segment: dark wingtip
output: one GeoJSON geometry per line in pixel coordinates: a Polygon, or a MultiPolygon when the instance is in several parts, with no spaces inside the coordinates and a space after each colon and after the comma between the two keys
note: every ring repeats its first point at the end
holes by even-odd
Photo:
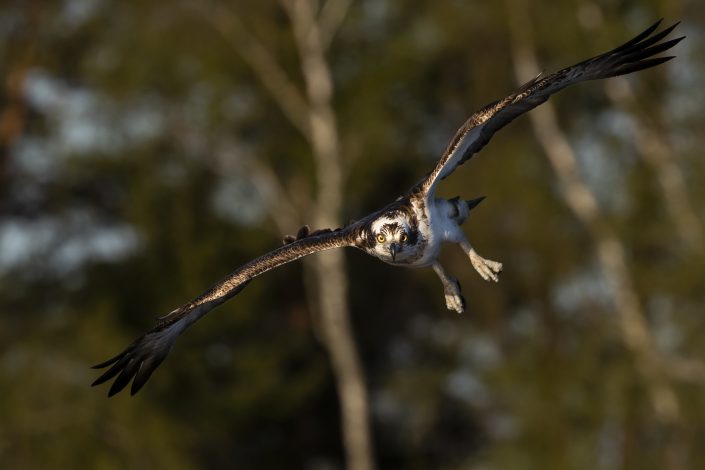
{"type": "Polygon", "coordinates": [[[111,379],[121,371],[124,369],[127,356],[130,353],[132,345],[120,353],[107,361],[91,367],[95,369],[104,368],[110,366],[112,366],[96,379],[91,385],[93,387],[101,384],[111,379]]]}
{"type": "Polygon", "coordinates": [[[101,363],[91,366],[92,369],[101,369],[107,367],[116,362],[123,356],[124,352],[121,352],[121,353],[101,363]]]}
{"type": "Polygon", "coordinates": [[[107,371],[100,376],[94,381],[92,382],[91,386],[93,387],[104,383],[111,379],[121,371],[123,367],[123,360],[114,365],[107,371]]]}
{"type": "Polygon", "coordinates": [[[664,19],[665,18],[661,17],[644,31],[641,34],[648,36],[659,28],[659,26],[663,23],[664,19]]]}
{"type": "Polygon", "coordinates": [[[678,21],[677,21],[673,24],[667,28],[664,30],[669,32],[673,30],[682,23],[681,22],[680,20],[678,21]]]}
{"type": "Polygon", "coordinates": [[[104,383],[111,378],[106,376],[106,374],[103,374],[91,383],[91,387],[94,387],[100,385],[104,383]]]}
{"type": "MultiPolygon", "coordinates": [[[[160,325],[137,339],[122,352],[114,357],[93,367],[97,368],[110,367],[104,373],[93,382],[90,386],[96,386],[114,379],[108,391],[108,397],[111,397],[124,389],[132,382],[131,389],[131,395],[136,394],[145,384],[157,368],[167,356],[181,330],[172,330],[174,323],[166,326],[160,325]]],[[[248,284],[246,282],[236,288],[238,292],[248,284]]]]}
{"type": "Polygon", "coordinates": [[[658,57],[654,56],[672,48],[686,37],[682,36],[672,39],[663,41],[681,22],[677,22],[659,32],[653,34],[664,19],[660,19],[653,25],[626,43],[613,50],[598,57],[593,63],[595,67],[594,74],[591,78],[605,78],[628,74],[656,66],[674,58],[676,56],[658,57]]]}
{"type": "Polygon", "coordinates": [[[680,21],[655,34],[654,33],[662,22],[664,18],[661,18],[655,23],[643,31],[633,38],[606,54],[627,53],[629,51],[642,50],[659,41],[665,37],[679,25],[680,21]]]}
{"type": "MultiPolygon", "coordinates": [[[[144,380],[138,381],[138,377],[136,377],[133,381],[130,390],[130,395],[133,396],[140,391],[143,386],[146,382],[146,378],[144,380]]],[[[151,374],[151,371],[146,377],[148,378],[151,374]]]]}

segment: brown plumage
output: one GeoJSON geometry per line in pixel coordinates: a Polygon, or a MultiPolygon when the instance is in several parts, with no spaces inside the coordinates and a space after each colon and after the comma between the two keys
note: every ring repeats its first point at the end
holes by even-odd
{"type": "Polygon", "coordinates": [[[438,261],[441,242],[457,243],[469,258],[473,266],[484,279],[497,281],[502,264],[482,258],[467,241],[460,227],[470,212],[483,198],[465,201],[456,198],[449,200],[435,198],[435,185],[485,146],[495,133],[514,119],[544,102],[553,94],[569,85],[583,81],[612,77],[652,67],[674,57],[649,58],[674,46],[683,38],[661,42],[678,24],[653,35],[660,21],[620,47],[549,75],[536,77],[506,97],[487,105],[471,116],[456,133],[433,170],[404,196],[378,211],[341,229],[323,229],[311,232],[308,226],[301,227],[295,236],[284,236],[284,245],[243,265],[198,297],[160,318],[156,326],[136,340],[117,356],[94,367],[98,368],[111,367],[92,384],[97,385],[115,378],[108,395],[116,394],[132,381],[131,394],[136,393],[146,382],[168,353],[179,335],[187,328],[214,308],[241,292],[253,278],[289,262],[320,251],[337,248],[355,247],[390,264],[415,267],[432,267],[443,283],[447,308],[461,313],[465,305],[458,281],[447,275],[438,261]]]}
{"type": "Polygon", "coordinates": [[[432,192],[437,181],[443,179],[485,146],[496,132],[520,115],[529,111],[547,100],[551,95],[572,84],[589,80],[602,79],[631,73],[658,65],[674,58],[670,56],[654,58],[650,57],[669,49],[682,40],[684,36],[660,43],[679,23],[675,24],[651,36],[663,20],[660,20],[629,41],[614,49],[549,75],[540,75],[526,83],[506,97],[487,105],[469,117],[451,140],[435,168],[419,185],[419,189],[424,193],[432,192]],[[472,130],[480,130],[479,134],[468,140],[472,130]]]}
{"type": "Polygon", "coordinates": [[[156,326],[139,338],[118,355],[93,367],[102,368],[113,365],[92,384],[97,385],[118,376],[108,392],[110,396],[121,390],[134,378],[131,393],[136,393],[166,356],[179,333],[211,310],[240,292],[255,277],[265,272],[289,262],[316,252],[336,248],[355,246],[359,237],[360,224],[345,229],[317,231],[309,234],[308,227],[302,228],[297,235],[298,239],[240,267],[192,301],[180,307],[160,318],[156,326]],[[174,333],[168,333],[170,329],[178,325],[174,333]]]}

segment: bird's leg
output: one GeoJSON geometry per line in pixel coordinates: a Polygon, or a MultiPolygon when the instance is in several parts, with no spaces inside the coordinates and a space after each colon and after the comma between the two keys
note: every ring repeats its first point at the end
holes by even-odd
{"type": "Polygon", "coordinates": [[[495,282],[499,281],[498,275],[502,270],[502,263],[483,258],[477,253],[467,240],[462,240],[459,244],[462,249],[469,258],[473,266],[483,279],[487,281],[491,280],[495,282]]]}
{"type": "Polygon", "coordinates": [[[440,279],[443,285],[447,309],[456,311],[458,313],[462,313],[465,308],[465,301],[461,293],[460,283],[454,278],[446,274],[442,266],[439,262],[435,262],[432,266],[434,270],[440,279]]]}

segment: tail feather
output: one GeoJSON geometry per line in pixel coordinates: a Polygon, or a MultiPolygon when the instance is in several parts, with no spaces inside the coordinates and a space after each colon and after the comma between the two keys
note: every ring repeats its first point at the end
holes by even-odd
{"type": "Polygon", "coordinates": [[[479,204],[485,199],[485,196],[483,196],[470,200],[465,200],[468,210],[469,211],[476,207],[479,204]]]}

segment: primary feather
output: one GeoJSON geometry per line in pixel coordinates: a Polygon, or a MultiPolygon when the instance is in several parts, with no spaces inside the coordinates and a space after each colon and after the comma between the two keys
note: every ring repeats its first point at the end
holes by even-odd
{"type": "Polygon", "coordinates": [[[313,253],[330,249],[351,246],[355,246],[358,230],[356,225],[345,229],[326,231],[317,234],[299,233],[299,239],[262,256],[242,266],[195,299],[160,318],[156,326],[140,337],[118,355],[93,367],[98,368],[111,367],[93,382],[93,386],[101,384],[117,376],[109,391],[109,397],[123,389],[134,378],[130,393],[135,394],[144,384],[170,351],[178,336],[188,327],[213,309],[241,292],[254,277],[282,265],[313,253]]]}
{"type": "Polygon", "coordinates": [[[672,47],[684,38],[681,37],[660,43],[679,23],[675,24],[652,36],[662,20],[660,20],[634,38],[619,47],[546,76],[540,75],[523,85],[506,97],[487,105],[469,117],[450,142],[433,171],[416,187],[428,198],[432,198],[437,182],[451,174],[456,168],[482,149],[497,131],[508,124],[516,118],[543,103],[553,94],[570,85],[584,81],[607,78],[626,74],[655,66],[672,59],[674,56],[649,58],[672,47]]]}
{"type": "Polygon", "coordinates": [[[311,231],[306,225],[294,236],[285,236],[284,245],[242,266],[195,299],[160,318],[155,327],[137,339],[118,355],[93,367],[110,368],[92,383],[96,385],[115,379],[109,390],[111,396],[123,389],[132,381],[131,394],[138,392],[167,355],[180,334],[213,309],[241,292],[252,279],[270,270],[310,254],[333,248],[356,247],[388,263],[416,267],[432,266],[443,283],[447,308],[462,312],[465,305],[457,280],[447,275],[438,261],[441,242],[458,243],[483,279],[496,281],[503,264],[482,258],[469,243],[460,228],[467,218],[470,210],[482,200],[438,199],[434,197],[436,184],[485,146],[496,132],[517,117],[546,101],[551,95],[572,84],[626,74],[655,66],[674,57],[652,57],[676,45],[683,37],[661,42],[678,24],[653,35],[659,25],[659,21],[629,41],[612,50],[546,76],[541,75],[523,85],[503,99],[491,103],[473,114],[456,133],[433,170],[404,196],[380,210],[342,229],[311,231]]]}

